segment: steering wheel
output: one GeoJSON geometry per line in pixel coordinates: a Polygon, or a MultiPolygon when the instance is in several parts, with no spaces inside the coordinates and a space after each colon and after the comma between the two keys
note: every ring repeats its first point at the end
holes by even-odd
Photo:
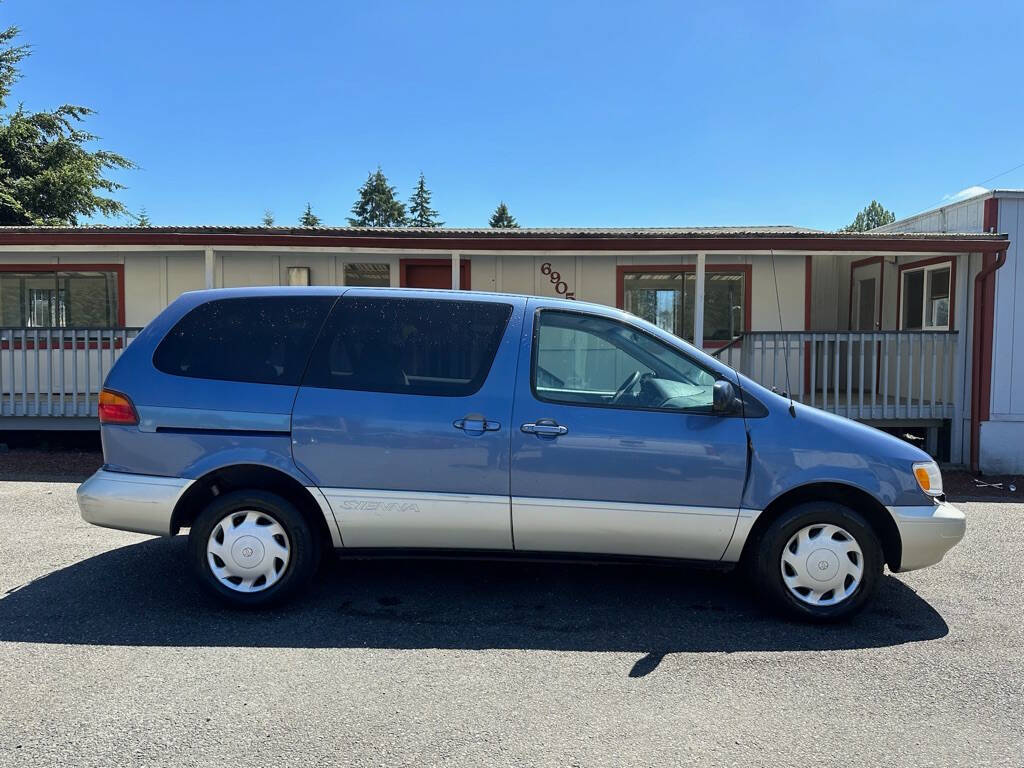
{"type": "Polygon", "coordinates": [[[639,369],[628,375],[624,382],[619,387],[614,394],[609,402],[612,404],[616,404],[629,392],[633,389],[642,377],[642,373],[639,369]]]}

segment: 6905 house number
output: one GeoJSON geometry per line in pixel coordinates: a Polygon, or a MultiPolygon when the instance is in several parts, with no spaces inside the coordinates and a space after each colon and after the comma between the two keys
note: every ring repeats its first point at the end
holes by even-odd
{"type": "Polygon", "coordinates": [[[555,286],[555,290],[557,294],[568,299],[575,299],[575,291],[569,291],[567,283],[563,280],[561,275],[558,271],[554,271],[550,262],[546,262],[540,268],[541,274],[548,277],[551,283],[555,286]]]}

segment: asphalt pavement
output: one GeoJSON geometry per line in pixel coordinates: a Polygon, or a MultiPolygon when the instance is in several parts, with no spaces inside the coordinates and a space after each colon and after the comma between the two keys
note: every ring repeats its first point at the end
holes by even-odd
{"type": "Polygon", "coordinates": [[[788,622],[766,613],[740,579],[719,572],[660,566],[413,561],[329,562],[309,595],[290,608],[261,614],[222,610],[198,591],[185,567],[185,538],[157,539],[91,527],[78,517],[73,483],[3,481],[0,489],[0,766],[310,766],[317,765],[490,766],[953,766],[1024,765],[1024,581],[1021,568],[1024,504],[967,502],[968,538],[936,568],[885,578],[872,608],[847,625],[820,627],[788,622]]]}

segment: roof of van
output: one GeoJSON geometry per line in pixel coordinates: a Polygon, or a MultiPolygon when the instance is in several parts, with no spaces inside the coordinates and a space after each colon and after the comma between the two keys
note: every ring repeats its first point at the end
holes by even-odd
{"type": "Polygon", "coordinates": [[[185,292],[181,295],[206,295],[210,298],[270,297],[296,295],[319,296],[335,296],[351,291],[357,291],[361,294],[377,294],[399,298],[434,298],[467,299],[477,298],[506,299],[513,298],[525,300],[538,299],[573,306],[592,306],[608,309],[607,305],[597,303],[554,297],[546,297],[527,294],[506,292],[446,289],[325,285],[323,286],[256,286],[203,289],[185,292]]]}

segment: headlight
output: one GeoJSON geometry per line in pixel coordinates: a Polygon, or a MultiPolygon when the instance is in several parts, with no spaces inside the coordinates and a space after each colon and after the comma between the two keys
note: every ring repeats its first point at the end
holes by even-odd
{"type": "Polygon", "coordinates": [[[943,494],[943,486],[941,473],[936,461],[913,463],[913,473],[922,491],[931,496],[939,496],[943,494]]]}

